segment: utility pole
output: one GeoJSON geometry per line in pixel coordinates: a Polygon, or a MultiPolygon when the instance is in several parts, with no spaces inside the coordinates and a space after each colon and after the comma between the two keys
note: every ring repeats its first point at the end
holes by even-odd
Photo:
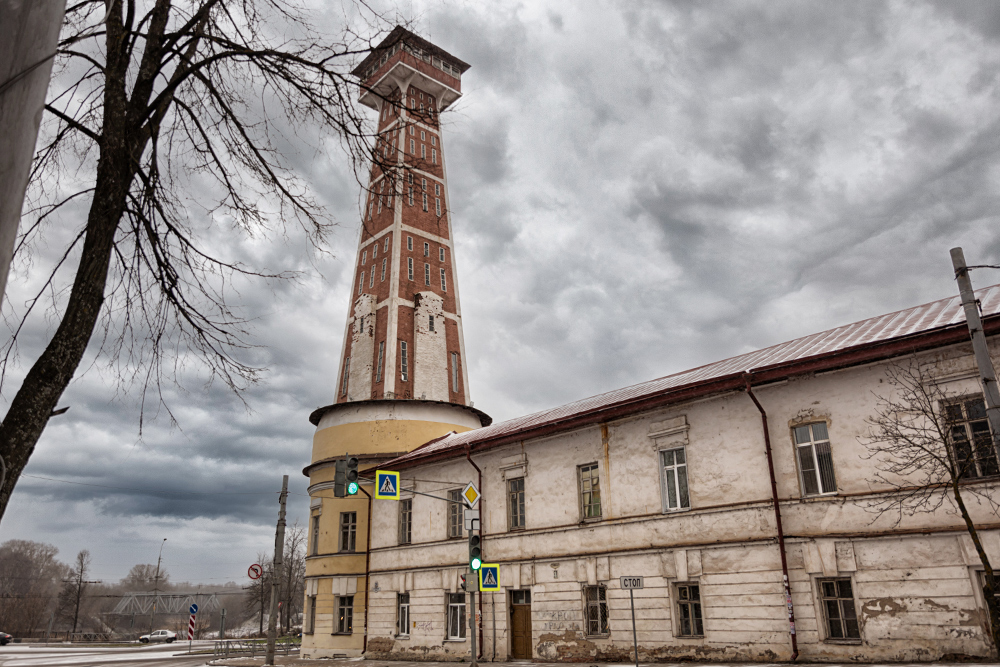
{"type": "Polygon", "coordinates": [[[149,633],[152,634],[155,613],[158,588],[158,581],[162,556],[162,550],[167,538],[163,538],[159,552],[155,577],[154,578],[154,596],[152,601],[149,633]]]}
{"type": "Polygon", "coordinates": [[[1000,456],[1000,388],[997,384],[996,374],[990,357],[978,307],[962,248],[957,247],[950,250],[952,260],[964,310],[973,345],[973,349],[979,372],[985,400],[987,416],[992,433],[994,449],[1000,456]]]}
{"type": "Polygon", "coordinates": [[[277,617],[280,581],[280,576],[283,560],[283,549],[285,526],[285,514],[288,480],[288,475],[283,475],[282,490],[278,500],[280,506],[276,532],[270,607],[267,642],[265,659],[263,665],[274,666],[275,647],[277,626],[277,617]]]}
{"type": "MultiPolygon", "coordinates": [[[[477,585],[470,585],[470,589],[469,593],[470,597],[471,610],[469,622],[470,631],[471,667],[478,667],[477,657],[478,653],[477,644],[476,602],[476,595],[477,585]]],[[[470,577],[477,580],[478,578],[478,572],[474,570],[470,570],[470,577]]]]}
{"type": "Polygon", "coordinates": [[[219,639],[222,640],[225,638],[225,631],[226,609],[222,608],[220,616],[220,622],[219,639]]]}

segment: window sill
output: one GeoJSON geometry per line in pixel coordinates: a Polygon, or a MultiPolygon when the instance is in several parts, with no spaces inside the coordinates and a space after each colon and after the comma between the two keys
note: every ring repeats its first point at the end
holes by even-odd
{"type": "Polygon", "coordinates": [[[835,497],[839,495],[839,491],[833,491],[833,492],[810,494],[803,494],[801,497],[802,500],[818,499],[835,497]]]}
{"type": "Polygon", "coordinates": [[[845,645],[862,645],[862,639],[856,639],[852,638],[844,639],[828,638],[823,640],[822,639],[823,643],[845,645]]]}
{"type": "Polygon", "coordinates": [[[447,643],[465,643],[469,640],[466,638],[447,638],[443,640],[443,641],[447,643]]]}
{"type": "Polygon", "coordinates": [[[396,640],[408,640],[410,639],[410,635],[397,635],[393,637],[396,640]]]}
{"type": "Polygon", "coordinates": [[[687,512],[691,510],[691,507],[685,507],[681,508],[677,508],[673,509],[670,508],[662,510],[664,515],[674,514],[687,512]]]}
{"type": "Polygon", "coordinates": [[[580,519],[580,524],[593,523],[600,522],[604,520],[603,516],[599,517],[594,517],[584,518],[580,519]]]}
{"type": "Polygon", "coordinates": [[[351,636],[355,633],[351,632],[335,632],[331,633],[331,636],[351,636]]]}
{"type": "Polygon", "coordinates": [[[588,639],[606,639],[610,638],[610,633],[606,633],[608,634],[603,634],[586,635],[584,636],[588,639]]]}

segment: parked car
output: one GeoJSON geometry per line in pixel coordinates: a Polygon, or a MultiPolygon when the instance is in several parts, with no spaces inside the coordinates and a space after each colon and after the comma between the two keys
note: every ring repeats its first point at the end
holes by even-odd
{"type": "Polygon", "coordinates": [[[7,645],[12,639],[11,635],[0,631],[0,646],[7,645]]]}
{"type": "Polygon", "coordinates": [[[168,630],[158,630],[153,633],[141,636],[138,640],[142,643],[159,642],[171,643],[176,640],[176,633],[168,630]]]}

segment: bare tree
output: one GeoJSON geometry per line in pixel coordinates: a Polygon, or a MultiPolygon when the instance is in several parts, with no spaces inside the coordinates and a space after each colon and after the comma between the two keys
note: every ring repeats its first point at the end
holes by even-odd
{"type": "MultiPolygon", "coordinates": [[[[372,160],[379,161],[374,126],[356,103],[358,81],[349,74],[352,63],[373,44],[347,28],[335,36],[319,33],[313,16],[290,0],[70,0],[53,76],[61,92],[48,102],[33,174],[33,202],[16,253],[25,262],[49,223],[66,226],[66,212],[75,206],[88,206],[86,220],[71,237],[44,283],[19,317],[2,363],[5,373],[21,328],[39,303],[48,303],[58,326],[20,384],[0,427],[0,452],[9,470],[0,493],[0,519],[17,480],[57,403],[98,330],[99,355],[118,376],[120,390],[138,389],[144,410],[150,392],[168,412],[159,384],[193,363],[237,393],[258,380],[261,370],[244,360],[250,341],[247,323],[233,304],[234,280],[293,278],[293,273],[250,267],[225,252],[239,239],[299,230],[314,248],[322,249],[331,222],[279,150],[292,128],[308,127],[341,143],[359,179],[372,160]],[[212,234],[229,234],[234,243],[212,243],[212,234]],[[81,179],[85,186],[67,187],[81,179]]],[[[384,22],[361,1],[357,7],[374,40],[384,22]]]]}
{"type": "Polygon", "coordinates": [[[886,371],[889,393],[876,395],[877,405],[874,416],[866,420],[869,427],[867,437],[860,439],[876,463],[876,473],[870,481],[873,485],[891,488],[892,492],[870,502],[868,509],[881,517],[889,515],[897,526],[905,517],[920,513],[936,513],[944,506],[959,513],[984,568],[984,594],[989,614],[990,631],[995,647],[1000,647],[1000,607],[996,598],[997,584],[995,574],[981,540],[967,501],[986,506],[994,516],[1000,510],[994,483],[983,483],[980,478],[1000,474],[1000,467],[986,417],[982,396],[961,398],[947,394],[915,359],[907,363],[890,365],[886,371]]]}
{"type": "Polygon", "coordinates": [[[306,536],[305,531],[297,522],[287,529],[283,555],[281,597],[282,603],[282,620],[285,633],[289,631],[302,608],[304,591],[305,563],[305,550],[306,536]]]}
{"type": "Polygon", "coordinates": [[[269,606],[271,585],[273,574],[273,558],[265,552],[258,552],[256,562],[262,565],[263,575],[243,588],[246,593],[244,599],[244,611],[252,616],[257,616],[259,620],[259,634],[263,636],[265,604],[269,606]]]}
{"type": "Polygon", "coordinates": [[[72,617],[72,633],[77,631],[81,605],[86,587],[93,582],[86,580],[91,561],[89,550],[81,550],[76,557],[72,570],[71,577],[63,582],[63,587],[59,596],[59,602],[58,615],[67,621],[72,617]]]}
{"type": "Polygon", "coordinates": [[[42,628],[58,590],[62,565],[54,558],[59,551],[52,545],[23,540],[10,540],[0,545],[0,628],[17,636],[35,636],[35,631],[42,628]]]}

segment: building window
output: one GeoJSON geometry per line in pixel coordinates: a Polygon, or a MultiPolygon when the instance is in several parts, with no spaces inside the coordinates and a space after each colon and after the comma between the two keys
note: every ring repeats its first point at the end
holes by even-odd
{"type": "Polygon", "coordinates": [[[422,193],[422,210],[426,212],[427,210],[428,212],[428,197],[426,193],[422,193]]]}
{"type": "Polygon", "coordinates": [[[425,144],[421,144],[421,159],[426,158],[426,146],[425,144]]]}
{"type": "Polygon", "coordinates": [[[356,529],[357,521],[356,512],[344,512],[339,516],[341,517],[340,526],[340,552],[354,552],[356,549],[356,529]]]}
{"type": "Polygon", "coordinates": [[[442,291],[447,291],[446,278],[446,273],[444,268],[441,268],[440,271],[441,287],[442,291]]]}
{"type": "Polygon", "coordinates": [[[382,380],[383,361],[385,341],[381,341],[379,344],[377,363],[376,382],[381,382],[382,380]]]}
{"type": "Polygon", "coordinates": [[[310,518],[311,523],[310,526],[310,555],[319,555],[318,546],[320,515],[315,515],[310,518]]]}
{"type": "Polygon", "coordinates": [[[397,593],[397,615],[396,632],[397,636],[408,636],[410,627],[409,614],[410,601],[409,598],[409,593],[397,593]]]}
{"type": "Polygon", "coordinates": [[[445,260],[445,251],[443,247],[442,247],[440,248],[439,249],[439,261],[444,262],[445,260]]]}
{"type": "Polygon", "coordinates": [[[387,263],[387,258],[383,258],[381,268],[381,275],[380,282],[384,282],[385,278],[387,263]]]}
{"type": "Polygon", "coordinates": [[[860,639],[859,625],[857,619],[851,582],[849,578],[819,580],[822,603],[827,626],[827,639],[860,639]]]}
{"type": "Polygon", "coordinates": [[[425,257],[429,257],[430,255],[430,246],[428,242],[423,243],[424,247],[423,253],[425,257]]]}
{"type": "Polygon", "coordinates": [[[441,217],[442,212],[440,200],[440,198],[435,198],[436,215],[441,217]]]}
{"type": "Polygon", "coordinates": [[[363,270],[360,275],[360,277],[358,285],[358,294],[360,295],[362,292],[365,277],[365,273],[363,270]]]}
{"type": "Polygon", "coordinates": [[[316,604],[317,596],[313,595],[308,597],[308,607],[307,612],[308,614],[307,633],[312,635],[315,631],[316,604]]]}
{"type": "Polygon", "coordinates": [[[337,630],[336,634],[353,634],[353,596],[337,596],[338,606],[338,615],[337,630]]]}
{"type": "Polygon", "coordinates": [[[510,530],[517,530],[525,528],[525,496],[524,477],[513,479],[507,481],[508,509],[508,524],[510,530]]]}
{"type": "Polygon", "coordinates": [[[407,174],[407,180],[408,184],[412,185],[414,182],[412,172],[408,173],[407,174]]]}
{"type": "Polygon", "coordinates": [[[408,205],[412,206],[414,202],[413,201],[413,187],[409,187],[408,190],[408,205]]]}
{"type": "Polygon", "coordinates": [[[425,285],[429,286],[431,284],[430,281],[430,267],[429,263],[425,263],[425,285]]]}
{"type": "Polygon", "coordinates": [[[399,531],[398,540],[399,544],[410,544],[412,539],[412,499],[404,499],[399,502],[399,531]]]}
{"type": "Polygon", "coordinates": [[[678,636],[687,637],[699,637],[704,635],[700,597],[699,584],[677,584],[676,589],[677,593],[679,625],[678,636]]]}
{"type": "Polygon", "coordinates": [[[670,510],[684,509],[690,507],[688,487],[686,457],[684,448],[660,451],[662,468],[663,484],[662,492],[664,497],[665,509],[670,510]]]}
{"type": "Polygon", "coordinates": [[[414,278],[414,265],[413,258],[407,258],[408,266],[408,278],[411,282],[414,278]]]}
{"type": "Polygon", "coordinates": [[[581,514],[583,519],[594,519],[602,516],[599,480],[599,472],[597,462],[579,467],[579,475],[581,506],[581,514]]]}
{"type": "Polygon", "coordinates": [[[410,152],[415,155],[415,143],[414,139],[410,139],[410,152]]]}
{"type": "Polygon", "coordinates": [[[461,494],[461,490],[451,490],[448,495],[449,499],[448,518],[448,538],[459,538],[463,537],[464,529],[464,507],[461,494]]]}
{"type": "Polygon", "coordinates": [[[431,138],[431,142],[432,146],[436,146],[436,136],[432,135],[431,138]]]}
{"type": "Polygon", "coordinates": [[[837,492],[833,468],[831,450],[826,423],[820,422],[796,427],[793,429],[802,480],[802,487],[804,495],[811,495],[831,493],[837,492]]]}
{"type": "Polygon", "coordinates": [[[440,196],[441,192],[441,185],[437,183],[435,185],[435,194],[436,196],[440,196]]]}
{"type": "Polygon", "coordinates": [[[605,586],[584,586],[586,605],[587,635],[592,636],[609,634],[607,597],[605,586]]]}
{"type": "Polygon", "coordinates": [[[996,451],[994,450],[983,397],[969,398],[944,406],[945,415],[961,478],[974,478],[1000,474],[996,451]]]}
{"type": "Polygon", "coordinates": [[[422,178],[421,181],[421,189],[424,191],[428,190],[427,189],[427,182],[426,178],[422,178]]]}
{"type": "Polygon", "coordinates": [[[375,277],[375,270],[373,266],[373,270],[370,272],[369,287],[373,289],[375,277]]]}
{"type": "Polygon", "coordinates": [[[362,255],[362,264],[365,264],[367,260],[367,251],[364,251],[362,255]]]}
{"type": "Polygon", "coordinates": [[[432,164],[437,164],[437,153],[436,149],[432,149],[432,164]]]}
{"type": "Polygon", "coordinates": [[[421,141],[426,141],[426,135],[425,131],[422,130],[420,134],[421,141]]]}
{"type": "Polygon", "coordinates": [[[466,637],[466,597],[465,593],[448,593],[448,617],[447,638],[450,640],[464,640],[466,637]]]}
{"type": "Polygon", "coordinates": [[[433,315],[429,315],[429,321],[428,325],[430,333],[435,331],[435,319],[433,315]]]}
{"type": "Polygon", "coordinates": [[[406,341],[400,341],[400,351],[401,373],[401,382],[408,382],[408,368],[407,345],[406,341]]]}
{"type": "Polygon", "coordinates": [[[387,252],[389,248],[389,238],[388,235],[385,239],[383,246],[383,252],[387,252]]]}
{"type": "Polygon", "coordinates": [[[350,360],[349,356],[345,358],[343,375],[342,388],[342,395],[346,395],[348,387],[349,372],[350,360]]]}
{"type": "Polygon", "coordinates": [[[451,352],[451,369],[452,391],[456,393],[459,391],[458,380],[458,352],[451,352]]]}
{"type": "Polygon", "coordinates": [[[378,252],[378,243],[376,242],[373,246],[373,262],[377,256],[378,252]]]}
{"type": "Polygon", "coordinates": [[[412,237],[408,236],[407,239],[407,250],[412,252],[413,248],[413,241],[412,237]]]}

